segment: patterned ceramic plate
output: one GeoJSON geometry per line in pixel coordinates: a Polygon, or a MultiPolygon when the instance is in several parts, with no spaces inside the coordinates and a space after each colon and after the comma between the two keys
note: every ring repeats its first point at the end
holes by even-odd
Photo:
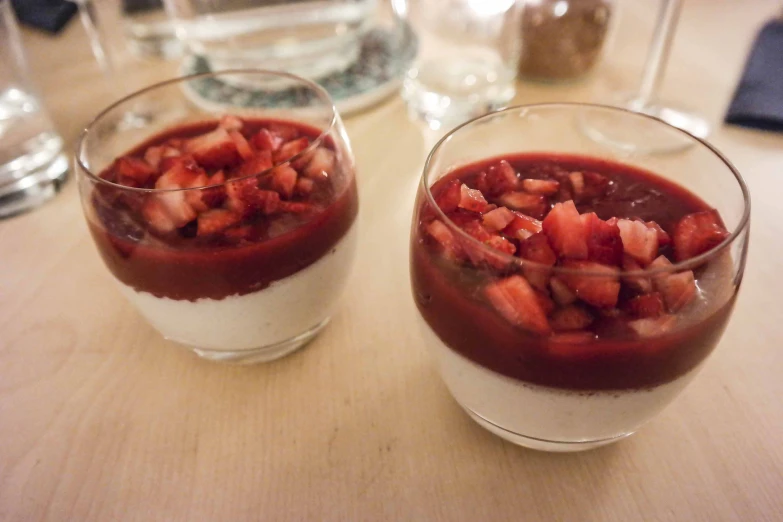
{"type": "MultiPolygon", "coordinates": [[[[417,40],[410,27],[403,25],[396,28],[377,27],[369,31],[362,40],[360,54],[356,62],[347,69],[315,80],[326,89],[334,101],[339,112],[343,115],[364,109],[381,101],[397,91],[407,70],[416,54],[417,40]]],[[[196,104],[213,107],[225,104],[246,107],[273,107],[302,106],[303,99],[312,95],[303,88],[292,87],[280,90],[271,90],[226,84],[218,78],[204,78],[188,82],[188,95],[196,104]]],[[[181,71],[183,75],[212,72],[207,60],[201,56],[189,56],[182,64],[181,71]]]]}

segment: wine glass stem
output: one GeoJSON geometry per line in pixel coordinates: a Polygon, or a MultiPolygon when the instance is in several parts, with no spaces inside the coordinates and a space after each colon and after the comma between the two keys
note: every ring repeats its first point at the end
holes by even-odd
{"type": "Polygon", "coordinates": [[[640,106],[646,106],[657,97],[663,78],[670,52],[677,21],[681,10],[682,0],[662,0],[660,11],[649,52],[646,61],[643,75],[636,101],[640,106]]]}

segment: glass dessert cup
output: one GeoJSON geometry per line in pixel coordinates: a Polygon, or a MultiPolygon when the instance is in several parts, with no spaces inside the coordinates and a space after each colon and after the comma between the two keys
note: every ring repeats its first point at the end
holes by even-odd
{"type": "Polygon", "coordinates": [[[631,434],[666,407],[688,385],[717,344],[730,317],[743,274],[748,240],[750,206],[748,190],[736,169],[712,146],[657,119],[617,108],[578,104],[544,104],[509,108],[470,121],[450,132],[436,145],[427,160],[415,206],[411,237],[411,283],[424,341],[433,354],[446,385],[457,402],[482,427],[517,445],[548,451],[579,451],[611,443],[631,434]],[[609,113],[616,122],[693,141],[692,146],[678,155],[634,154],[588,138],[580,129],[581,118],[609,113]]]}
{"type": "Polygon", "coordinates": [[[290,74],[258,70],[238,70],[185,77],[156,84],[124,98],[100,113],[86,128],[77,144],[76,159],[81,200],[89,229],[100,254],[120,289],[152,326],[166,338],[187,346],[202,358],[249,364],[277,359],[304,345],[319,333],[336,310],[355,256],[358,205],[353,156],[341,119],[327,93],[318,85],[290,74]],[[294,99],[276,97],[274,89],[240,107],[222,100],[195,105],[188,94],[215,77],[252,77],[269,84],[298,85],[301,95],[294,99]],[[143,127],[117,126],[117,121],[136,105],[155,106],[156,117],[143,127]]]}

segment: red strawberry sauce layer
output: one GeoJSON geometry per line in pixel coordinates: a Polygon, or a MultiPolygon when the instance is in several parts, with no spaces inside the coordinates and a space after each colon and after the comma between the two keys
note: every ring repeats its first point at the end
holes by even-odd
{"type": "MultiPolygon", "coordinates": [[[[134,289],[177,300],[218,299],[237,294],[242,295],[260,290],[303,269],[331,253],[355,221],[358,210],[357,190],[352,173],[342,172],[339,162],[333,162],[331,173],[318,172],[311,176],[304,175],[316,163],[306,160],[292,161],[292,167],[299,171],[296,189],[279,189],[273,176],[252,181],[254,194],[269,195],[276,189],[273,209],[267,204],[251,209],[242,198],[232,202],[232,193],[220,187],[218,198],[204,199],[209,205],[171,225],[166,208],[151,207],[149,195],[100,185],[92,199],[99,221],[89,223],[100,253],[111,271],[120,281],[134,289]]],[[[284,149],[286,143],[306,138],[309,143],[321,133],[317,129],[289,121],[245,120],[241,132],[250,146],[246,156],[231,156],[221,144],[220,152],[224,157],[205,155],[205,159],[215,158],[218,164],[212,165],[196,155],[198,167],[210,180],[220,175],[232,180],[232,172],[241,173],[243,166],[251,163],[265,144],[253,139],[261,129],[272,129],[271,154],[264,152],[264,163],[284,149]]],[[[176,145],[214,130],[218,124],[216,120],[170,129],[135,148],[122,158],[143,158],[150,148],[171,143],[176,145]]],[[[119,160],[100,175],[104,178],[122,184],[119,160]]],[[[141,184],[147,189],[156,186],[153,178],[141,184]]],[[[333,151],[333,145],[327,140],[321,147],[333,151]]],[[[159,173],[158,184],[167,176],[159,173]]]]}
{"type": "Polygon", "coordinates": [[[618,274],[596,289],[585,283],[604,279],[569,278],[546,271],[509,269],[500,258],[493,258],[444,230],[442,219],[419,194],[419,217],[411,250],[412,286],[416,304],[424,319],[447,346],[480,365],[508,377],[535,384],[574,390],[613,390],[649,388],[669,382],[693,369],[710,353],[723,332],[735,301],[733,297],[698,323],[673,327],[681,318],[677,314],[696,299],[696,281],[708,265],[662,278],[630,282],[619,275],[622,269],[655,267],[696,256],[723,240],[728,234],[718,216],[706,203],[687,190],[647,171],[591,157],[544,154],[522,154],[503,158],[496,158],[465,166],[445,176],[431,187],[432,195],[450,219],[470,235],[495,249],[553,266],[581,267],[618,274]],[[587,244],[572,241],[574,231],[581,228],[577,211],[587,233],[587,244]],[[499,208],[513,209],[513,215],[499,208]]]}

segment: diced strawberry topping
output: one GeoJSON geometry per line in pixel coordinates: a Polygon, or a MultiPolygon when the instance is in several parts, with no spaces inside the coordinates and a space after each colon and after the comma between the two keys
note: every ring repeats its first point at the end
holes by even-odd
{"type": "Polygon", "coordinates": [[[580,299],[594,306],[604,308],[612,308],[616,306],[621,285],[618,280],[619,270],[615,267],[604,265],[589,261],[564,261],[563,267],[572,270],[586,273],[565,273],[558,275],[580,299]]]}
{"type": "Polygon", "coordinates": [[[298,139],[286,142],[275,152],[273,157],[275,163],[280,163],[288,160],[305,150],[309,145],[309,140],[305,137],[303,137],[298,139]]]}
{"type": "Polygon", "coordinates": [[[647,227],[643,222],[624,219],[617,219],[617,226],[619,229],[623,247],[625,253],[633,258],[643,266],[650,264],[656,256],[658,251],[658,235],[655,230],[647,227]]]}
{"type": "Polygon", "coordinates": [[[582,202],[592,198],[603,196],[607,192],[609,185],[609,179],[602,175],[594,172],[571,172],[568,176],[574,200],[582,202]]]}
{"type": "Polygon", "coordinates": [[[513,190],[518,184],[518,179],[515,171],[507,161],[503,160],[497,164],[490,166],[486,173],[482,173],[477,181],[477,188],[486,195],[491,196],[497,196],[505,192],[513,190]]]}
{"type": "Polygon", "coordinates": [[[286,141],[290,141],[296,139],[299,135],[299,131],[295,127],[281,123],[272,122],[268,126],[270,132],[286,141]]]}
{"type": "Polygon", "coordinates": [[[320,178],[327,177],[333,174],[335,163],[335,154],[332,150],[322,147],[318,147],[312,154],[308,163],[303,172],[305,176],[312,178],[320,178]]]}
{"type": "Polygon", "coordinates": [[[242,134],[234,130],[230,130],[229,134],[235,145],[236,149],[242,158],[246,160],[250,158],[254,155],[254,151],[248,142],[242,134]]]}
{"type": "Polygon", "coordinates": [[[261,151],[254,154],[251,158],[247,159],[240,165],[236,168],[230,171],[230,178],[240,178],[258,175],[272,168],[273,164],[271,159],[271,155],[269,151],[261,151]]]}
{"type": "Polygon", "coordinates": [[[485,292],[489,301],[494,307],[506,320],[515,325],[539,334],[548,334],[551,330],[545,313],[537,297],[536,292],[523,277],[515,275],[493,283],[487,286],[485,292]]]}
{"type": "Polygon", "coordinates": [[[575,305],[571,305],[554,311],[550,320],[551,327],[556,331],[566,331],[583,330],[592,324],[593,318],[591,314],[581,306],[575,305]]]}
{"type": "Polygon", "coordinates": [[[164,146],[153,146],[144,151],[144,159],[153,169],[157,169],[163,156],[164,146]]]}
{"type": "Polygon", "coordinates": [[[213,186],[200,191],[201,199],[206,206],[210,208],[220,207],[226,199],[226,191],[224,186],[218,186],[226,182],[224,172],[221,170],[210,176],[206,184],[207,186],[214,185],[219,185],[217,186],[213,186]]]}
{"type": "Polygon", "coordinates": [[[445,257],[453,261],[460,258],[461,248],[456,238],[451,230],[441,220],[433,220],[426,228],[427,233],[439,244],[445,257]]]}
{"type": "Polygon", "coordinates": [[[163,202],[156,195],[151,195],[145,202],[142,208],[142,214],[147,223],[155,230],[162,233],[170,232],[176,229],[178,225],[169,214],[163,202]]]}
{"type": "Polygon", "coordinates": [[[273,134],[267,129],[261,129],[250,140],[253,146],[254,146],[261,151],[268,151],[273,152],[278,150],[284,142],[283,138],[277,135],[273,134]]]}
{"type": "Polygon", "coordinates": [[[673,330],[676,324],[676,317],[672,315],[662,315],[656,318],[645,318],[633,320],[628,322],[627,325],[631,328],[641,337],[657,337],[673,330]]]}
{"type": "Polygon", "coordinates": [[[667,307],[670,312],[677,312],[690,303],[696,297],[697,291],[693,272],[689,270],[661,277],[655,279],[655,287],[662,295],[667,307]]]}
{"type": "Polygon", "coordinates": [[[550,298],[546,292],[538,289],[535,289],[536,298],[543,311],[548,317],[556,308],[554,301],[550,298]]]}
{"type": "Polygon", "coordinates": [[[214,131],[192,138],[185,143],[185,150],[193,155],[197,162],[205,168],[221,168],[238,164],[241,159],[234,141],[225,129],[218,127],[214,131]]]}
{"type": "Polygon", "coordinates": [[[588,213],[580,216],[585,231],[588,250],[588,259],[594,261],[604,264],[611,265],[621,265],[623,257],[623,242],[621,238],[620,230],[616,224],[610,224],[602,220],[594,213],[588,213]]]}
{"type": "Polygon", "coordinates": [[[213,209],[199,214],[197,222],[197,234],[201,236],[218,233],[238,223],[242,220],[242,215],[226,209],[213,209]]]}
{"type": "Polygon", "coordinates": [[[657,222],[653,221],[649,221],[645,223],[647,227],[656,231],[659,246],[662,247],[667,245],[671,243],[671,237],[657,222]]]}
{"type": "Polygon", "coordinates": [[[302,177],[297,180],[295,187],[295,193],[302,196],[306,196],[313,192],[314,185],[314,181],[311,179],[302,177]]]}
{"type": "MultiPolygon", "coordinates": [[[[202,212],[208,210],[210,206],[202,199],[203,191],[201,190],[188,190],[185,194],[185,201],[197,212],[202,212]]],[[[209,178],[203,171],[190,181],[186,186],[188,188],[194,188],[203,187],[209,184],[209,178]]]]}
{"type": "Polygon", "coordinates": [[[220,119],[219,126],[227,131],[240,131],[243,127],[244,124],[242,120],[236,116],[232,115],[225,115],[220,119]]]}
{"type": "Polygon", "coordinates": [[[480,190],[472,189],[463,184],[460,188],[460,200],[458,204],[459,207],[474,212],[484,212],[487,208],[488,204],[480,190]]]}
{"type": "Polygon", "coordinates": [[[629,312],[639,318],[654,318],[659,316],[665,312],[663,297],[657,292],[638,296],[628,301],[627,306],[629,312]]]}
{"type": "MultiPolygon", "coordinates": [[[[651,279],[647,277],[637,276],[630,277],[628,276],[623,276],[623,282],[633,290],[639,293],[646,294],[652,292],[653,288],[653,284],[651,279]]],[[[642,271],[644,268],[630,256],[625,256],[622,263],[622,267],[625,272],[631,272],[642,271]]],[[[653,264],[649,265],[652,269],[653,264]]]]}
{"type": "Polygon", "coordinates": [[[539,220],[518,212],[514,212],[514,219],[502,231],[505,235],[522,240],[526,239],[536,233],[541,232],[542,228],[542,224],[539,220]]]}
{"type": "Polygon", "coordinates": [[[578,212],[572,200],[561,203],[557,203],[542,222],[543,231],[547,236],[554,250],[562,257],[572,259],[586,259],[588,255],[588,250],[584,228],[578,212]]]}
{"type": "Polygon", "coordinates": [[[297,172],[287,164],[282,165],[274,168],[271,174],[271,188],[276,191],[282,196],[289,199],[293,194],[297,181],[297,172]]]}
{"type": "Polygon", "coordinates": [[[522,192],[508,192],[501,195],[498,200],[501,204],[507,207],[521,212],[535,218],[539,219],[543,217],[546,212],[548,204],[544,196],[522,192]]]}
{"type": "Polygon", "coordinates": [[[524,179],[522,182],[522,188],[528,193],[548,196],[556,194],[558,192],[560,184],[558,181],[552,180],[524,179]]]}
{"type": "Polygon", "coordinates": [[[490,211],[483,215],[483,223],[486,228],[493,231],[499,231],[507,227],[515,218],[515,213],[504,207],[499,207],[490,211]]]}
{"type": "Polygon", "coordinates": [[[566,306],[574,303],[577,299],[576,294],[560,279],[556,277],[552,277],[549,282],[552,297],[557,304],[561,306],[566,306]]]}
{"type": "Polygon", "coordinates": [[[730,234],[723,225],[716,210],[709,210],[690,214],[683,217],[675,227],[673,237],[675,259],[680,262],[699,255],[719,245],[730,234]]]}
{"type": "Polygon", "coordinates": [[[436,194],[434,196],[435,201],[439,208],[445,213],[450,213],[457,210],[462,196],[461,191],[462,183],[458,180],[452,180],[436,194]]]}
{"type": "Polygon", "coordinates": [[[552,266],[557,262],[557,257],[550,245],[546,235],[543,233],[537,233],[520,243],[520,257],[536,263],[548,266],[552,266]]]}
{"type": "Polygon", "coordinates": [[[156,174],[156,170],[144,160],[139,158],[128,156],[118,158],[115,162],[114,169],[118,176],[118,183],[128,186],[142,187],[156,174]]]}

